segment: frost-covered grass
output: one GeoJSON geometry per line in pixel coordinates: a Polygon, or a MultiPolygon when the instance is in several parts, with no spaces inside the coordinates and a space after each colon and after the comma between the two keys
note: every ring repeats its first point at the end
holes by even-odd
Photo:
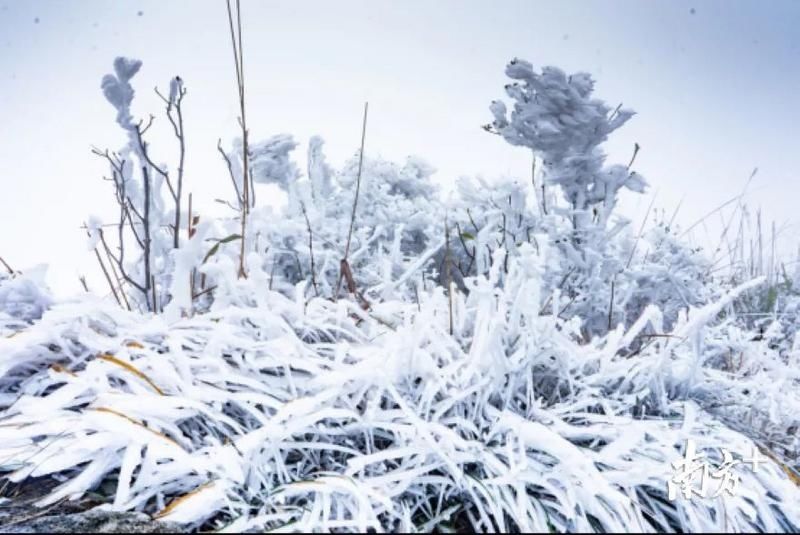
{"type": "MultiPolygon", "coordinates": [[[[448,299],[439,288],[423,294],[418,304],[389,300],[366,312],[349,300],[293,299],[267,289],[254,277],[237,283],[246,302],[169,323],[161,316],[142,316],[93,298],[57,303],[37,322],[21,330],[7,328],[0,340],[0,388],[3,404],[0,432],[0,466],[12,481],[52,474],[64,482],[40,503],[78,497],[108,479],[117,481],[108,508],[144,511],[163,519],[236,531],[248,528],[315,530],[341,528],[416,531],[438,529],[569,531],[782,531],[800,527],[800,491],[780,466],[770,460],[755,472],[741,469],[738,493],[721,499],[667,500],[666,483],[688,437],[715,458],[721,445],[739,454],[750,453],[754,442],[708,414],[708,392],[736,396],[720,386],[734,380],[696,354],[699,332],[710,328],[722,303],[693,311],[676,326],[674,338],[664,338],[628,356],[621,351],[645,324],[660,321],[653,307],[630,329],[581,346],[573,340],[574,323],[538,313],[542,259],[526,247],[499,287],[500,269],[470,281],[471,291],[454,299],[454,335],[449,335],[448,299]]],[[[750,376],[738,376],[736,387],[760,389],[774,379],[755,343],[742,356],[750,376]]],[[[798,403],[792,386],[762,391],[767,404],[798,403]]]]}

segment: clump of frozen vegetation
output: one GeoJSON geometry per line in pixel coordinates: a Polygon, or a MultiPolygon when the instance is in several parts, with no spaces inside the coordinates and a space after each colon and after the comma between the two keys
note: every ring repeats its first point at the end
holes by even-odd
{"type": "Polygon", "coordinates": [[[44,283],[46,267],[42,265],[29,270],[24,273],[0,273],[0,321],[0,325],[16,323],[29,323],[41,318],[44,312],[52,302],[52,298],[44,283]]]}
{"type": "MultiPolygon", "coordinates": [[[[434,168],[417,157],[398,164],[358,154],[338,171],[326,162],[321,138],[311,138],[304,166],[292,158],[299,143],[286,133],[250,144],[245,167],[240,139],[220,150],[233,191],[231,207],[248,218],[244,239],[238,218],[174,218],[181,201],[173,174],[148,159],[142,125],[130,116],[131,81],[141,63],[120,58],[102,88],[132,140],[120,153],[100,152],[109,162],[120,212],[118,243],[111,243],[98,222],[89,224],[90,247],[106,256],[112,295],[53,302],[39,286],[17,276],[0,278],[0,319],[0,348],[0,468],[12,483],[49,475],[62,483],[39,501],[42,506],[110,487],[103,508],[138,511],[204,529],[467,531],[790,531],[800,527],[800,492],[790,465],[797,454],[799,355],[790,319],[800,301],[790,289],[773,298],[784,309],[756,334],[740,308],[761,290],[763,278],[727,282],[712,277],[709,262],[663,222],[640,233],[614,211],[619,194],[643,192],[647,183],[628,165],[606,164],[600,145],[634,114],[594,99],[592,78],[514,60],[509,64],[511,111],[498,100],[488,130],[533,152],[535,176],[488,183],[475,178],[460,181],[455,198],[444,201],[430,180],[434,168]],[[757,445],[768,459],[755,470],[736,470],[738,489],[719,498],[668,499],[667,484],[689,438],[716,464],[722,463],[719,447],[748,456],[757,445]],[[260,184],[274,184],[284,191],[288,201],[281,210],[254,202],[260,184]],[[237,275],[242,249],[246,255],[247,277],[237,275]],[[124,241],[137,245],[123,258],[124,241]]],[[[184,82],[173,82],[166,113],[176,114],[184,82]]]]}

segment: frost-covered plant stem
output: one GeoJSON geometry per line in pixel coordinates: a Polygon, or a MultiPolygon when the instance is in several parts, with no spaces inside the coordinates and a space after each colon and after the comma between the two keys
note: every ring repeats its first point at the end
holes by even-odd
{"type": "Polygon", "coordinates": [[[176,183],[174,189],[167,175],[165,177],[175,204],[173,246],[177,249],[180,244],[180,227],[182,208],[182,198],[185,156],[186,150],[184,125],[183,124],[182,101],[186,94],[186,90],[180,77],[175,77],[170,84],[170,93],[168,97],[163,96],[156,87],[155,92],[166,104],[166,115],[172,126],[174,134],[179,144],[179,158],[176,183]]]}
{"type": "Polygon", "coordinates": [[[240,112],[239,120],[242,133],[242,162],[243,166],[242,181],[241,226],[241,243],[239,263],[239,278],[247,277],[245,262],[247,217],[250,210],[250,188],[248,140],[248,132],[246,122],[245,89],[244,81],[241,12],[239,0],[236,0],[236,28],[234,28],[233,16],[230,0],[226,0],[227,11],[236,71],[240,112]]]}
{"type": "MultiPolygon", "coordinates": [[[[107,179],[114,183],[116,200],[119,207],[119,221],[117,225],[119,255],[113,253],[106,239],[102,228],[97,229],[99,240],[102,244],[108,258],[116,279],[120,282],[119,286],[122,287],[119,277],[144,295],[145,301],[149,300],[148,286],[149,275],[144,284],[138,283],[129,273],[125,265],[125,245],[124,232],[126,221],[135,240],[143,252],[145,265],[149,267],[149,242],[147,238],[140,237],[141,230],[137,230],[137,224],[140,229],[146,229],[148,235],[150,226],[145,222],[149,219],[150,193],[149,182],[145,165],[142,169],[145,180],[145,204],[143,209],[144,215],[136,209],[128,191],[125,167],[127,162],[115,153],[93,149],[95,154],[107,160],[111,168],[111,178],[107,179]],[[134,221],[132,213],[136,215],[138,221],[134,221]]],[[[114,294],[113,284],[98,253],[97,257],[114,294]]],[[[141,135],[146,129],[141,129],[136,126],[137,137],[141,140],[141,135]]],[[[124,290],[121,291],[128,309],[131,308],[124,290]]],[[[146,143],[140,142],[140,148],[146,155],[146,143]]],[[[121,300],[117,298],[118,304],[122,305],[121,300]]]]}

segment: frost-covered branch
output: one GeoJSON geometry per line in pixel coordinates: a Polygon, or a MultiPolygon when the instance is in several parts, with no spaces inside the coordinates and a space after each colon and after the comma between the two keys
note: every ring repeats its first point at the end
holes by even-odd
{"type": "Polygon", "coordinates": [[[158,311],[170,299],[166,289],[171,260],[167,249],[179,248],[185,143],[181,105],[185,90],[179,78],[173,79],[167,106],[167,116],[179,141],[179,162],[176,184],[165,167],[158,165],[152,160],[145,135],[152,126],[154,117],[150,116],[147,122],[134,120],[130,108],[134,95],[131,80],[141,68],[141,61],[118,57],[114,62],[114,73],[103,77],[102,86],[105,97],[117,111],[117,122],[128,135],[128,144],[118,153],[93,149],[94,153],[107,161],[111,170],[111,177],[107,179],[113,183],[118,210],[117,254],[113,252],[105,237],[101,236],[107,253],[113,261],[112,268],[133,288],[139,292],[138,298],[150,311],[158,311]],[[131,236],[139,255],[130,262],[125,261],[127,236],[131,236]],[[174,209],[169,214],[161,192],[163,184],[167,186],[174,209]],[[170,233],[162,232],[170,219],[170,233]],[[141,173],[137,178],[135,170],[141,173]]]}

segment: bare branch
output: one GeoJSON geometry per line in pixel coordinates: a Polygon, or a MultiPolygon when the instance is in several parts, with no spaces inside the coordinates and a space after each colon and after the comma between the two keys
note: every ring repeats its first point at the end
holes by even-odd
{"type": "Polygon", "coordinates": [[[97,260],[105,277],[113,295],[119,306],[122,307],[122,303],[118,295],[115,287],[99,253],[95,247],[94,252],[97,260]]]}
{"type": "Polygon", "coordinates": [[[152,122],[152,115],[151,117],[151,121],[145,129],[141,129],[141,121],[136,126],[135,130],[141,156],[150,167],[154,169],[164,178],[173,199],[173,200],[177,201],[177,194],[173,186],[169,176],[169,173],[164,170],[153,162],[148,153],[148,144],[143,140],[143,135],[152,122]]]}
{"type": "Polygon", "coordinates": [[[182,102],[186,92],[181,79],[176,76],[175,80],[178,86],[178,91],[175,97],[175,101],[165,97],[155,87],[155,93],[166,103],[166,115],[173,129],[173,132],[178,141],[179,147],[179,156],[176,185],[174,190],[173,190],[168,178],[167,182],[172,194],[175,205],[175,222],[173,228],[173,247],[178,249],[180,242],[180,230],[185,154],[186,150],[185,137],[185,133],[183,123],[182,102]]]}
{"type": "Polygon", "coordinates": [[[8,272],[9,274],[14,275],[14,271],[5,260],[1,257],[0,256],[0,261],[8,272]]]}
{"type": "MultiPolygon", "coordinates": [[[[123,261],[123,257],[120,255],[119,257],[113,254],[106,240],[103,231],[99,230],[100,239],[108,256],[116,263],[124,280],[138,290],[144,293],[147,290],[129,276],[124,268],[123,261]]],[[[120,252],[124,251],[124,247],[120,247],[120,252]]]]}
{"type": "Polygon", "coordinates": [[[225,161],[229,172],[230,177],[236,193],[237,200],[239,204],[241,211],[244,201],[238,186],[233,169],[231,160],[225,152],[222,146],[221,140],[219,138],[217,148],[222,157],[225,161]]]}

